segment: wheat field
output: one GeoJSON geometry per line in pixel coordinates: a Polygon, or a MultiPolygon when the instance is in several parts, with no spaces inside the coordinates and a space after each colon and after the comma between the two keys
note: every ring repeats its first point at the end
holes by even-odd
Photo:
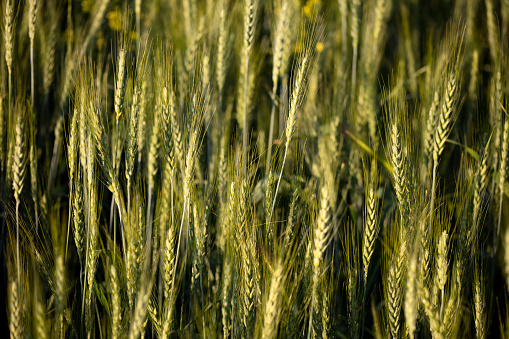
{"type": "Polygon", "coordinates": [[[56,0],[3,0],[0,5],[1,26],[0,61],[0,333],[18,338],[509,338],[509,115],[507,111],[509,100],[509,1],[503,0],[56,0]]]}

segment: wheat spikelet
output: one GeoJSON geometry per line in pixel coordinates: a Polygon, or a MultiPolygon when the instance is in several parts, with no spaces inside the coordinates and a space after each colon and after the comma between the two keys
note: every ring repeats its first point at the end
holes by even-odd
{"type": "Polygon", "coordinates": [[[441,236],[438,244],[437,253],[437,278],[436,283],[442,295],[440,313],[440,317],[442,317],[443,308],[444,302],[445,290],[445,286],[447,281],[448,259],[448,233],[444,230],[441,236]]]}
{"type": "Polygon", "coordinates": [[[385,290],[387,304],[387,308],[389,324],[389,332],[392,338],[399,337],[402,302],[402,292],[401,288],[403,285],[403,278],[405,265],[406,251],[406,243],[404,237],[403,238],[398,245],[396,250],[391,259],[385,290]]]}
{"type": "Polygon", "coordinates": [[[233,281],[233,268],[227,255],[223,267],[223,275],[222,294],[221,311],[222,317],[223,337],[228,339],[230,332],[232,324],[230,320],[231,298],[231,293],[230,288],[233,281]]]}
{"type": "Polygon", "coordinates": [[[503,198],[505,191],[505,184],[507,173],[508,162],[509,152],[509,118],[506,113],[503,134],[501,154],[500,171],[500,186],[499,207],[498,222],[496,231],[496,235],[494,238],[494,244],[495,252],[498,244],[498,236],[500,233],[500,226],[502,218],[503,198]]]}
{"type": "Polygon", "coordinates": [[[422,304],[423,304],[425,312],[428,318],[430,325],[431,332],[434,338],[440,339],[444,339],[445,337],[443,333],[443,325],[441,324],[441,320],[439,315],[439,311],[435,309],[435,307],[431,303],[429,290],[426,286],[422,286],[418,289],[420,290],[422,304]]]}
{"type": "Polygon", "coordinates": [[[289,211],[287,223],[285,232],[285,236],[283,244],[283,248],[287,248],[289,247],[291,242],[294,237],[293,238],[294,230],[294,226],[296,217],[295,213],[298,197],[299,199],[299,192],[296,188],[293,192],[291,201],[290,206],[290,211],[289,211]]]}
{"type": "Polygon", "coordinates": [[[25,150],[26,146],[25,141],[25,129],[24,116],[19,112],[16,120],[15,135],[15,142],[12,166],[13,178],[13,188],[15,200],[19,205],[20,196],[23,189],[26,165],[26,157],[25,150]]]}
{"type": "Polygon", "coordinates": [[[438,159],[444,148],[447,137],[450,132],[450,127],[452,119],[453,110],[454,110],[458,95],[456,76],[454,72],[452,72],[449,74],[447,86],[439,119],[435,134],[434,140],[433,157],[434,162],[437,163],[438,159]]]}
{"type": "Polygon", "coordinates": [[[272,91],[272,95],[275,97],[278,85],[278,80],[281,74],[282,68],[283,68],[282,61],[285,48],[285,44],[289,43],[287,33],[286,31],[289,24],[289,0],[282,0],[280,7],[278,10],[277,16],[275,19],[275,31],[273,47],[273,57],[272,80],[273,84],[272,91]]]}
{"type": "Polygon", "coordinates": [[[128,338],[131,339],[139,338],[142,333],[147,314],[150,296],[151,288],[152,283],[145,283],[141,289],[136,299],[136,304],[132,314],[128,338]]]}
{"type": "Polygon", "coordinates": [[[31,101],[32,109],[34,106],[34,98],[35,94],[34,85],[34,43],[36,23],[37,4],[37,0],[30,0],[29,2],[28,25],[29,29],[30,51],[31,78],[31,101]]]}
{"type": "Polygon", "coordinates": [[[486,10],[486,18],[488,34],[488,39],[490,50],[490,54],[492,62],[495,63],[498,61],[500,51],[499,48],[499,43],[498,30],[494,13],[494,7],[493,0],[485,0],[486,10]]]}
{"type": "Polygon", "coordinates": [[[248,58],[251,49],[253,45],[255,25],[256,25],[257,15],[258,0],[245,0],[244,7],[245,12],[244,17],[244,29],[243,48],[243,52],[244,58],[248,58]]]}
{"type": "Polygon", "coordinates": [[[99,234],[98,235],[97,196],[97,184],[92,184],[91,186],[89,207],[90,211],[87,239],[88,243],[87,247],[86,264],[86,268],[87,272],[86,276],[87,288],[86,298],[87,314],[88,319],[87,324],[87,332],[90,333],[93,323],[93,313],[94,315],[92,299],[94,292],[94,282],[97,269],[97,260],[99,256],[98,240],[99,234]]]}
{"type": "Polygon", "coordinates": [[[427,120],[425,137],[424,142],[425,145],[424,150],[424,154],[426,159],[430,158],[430,155],[433,154],[434,140],[434,136],[436,125],[436,114],[438,110],[440,102],[439,92],[437,89],[434,93],[433,100],[430,107],[427,120]]]}
{"type": "Polygon", "coordinates": [[[138,125],[137,132],[137,141],[138,159],[138,163],[141,164],[143,151],[144,150],[146,131],[146,104],[148,91],[147,87],[149,82],[144,78],[142,78],[141,83],[140,93],[139,100],[138,125]]]}
{"type": "MultiPolygon", "coordinates": [[[[34,310],[33,315],[34,319],[34,333],[36,337],[41,339],[45,339],[49,337],[50,330],[48,324],[46,312],[46,304],[39,287],[36,293],[37,297],[33,300],[34,304],[34,310]]],[[[38,280],[37,287],[41,286],[40,285],[38,280]]]]}
{"type": "MultiPolygon", "coordinates": [[[[219,103],[223,102],[221,96],[222,94],[226,76],[226,65],[227,53],[226,46],[227,40],[226,17],[226,0],[221,0],[219,4],[218,18],[219,28],[217,50],[216,78],[218,89],[219,103]]],[[[221,110],[221,105],[218,106],[219,110],[221,110]]]]}
{"type": "Polygon", "coordinates": [[[13,180],[12,182],[16,206],[16,252],[17,278],[17,282],[21,281],[20,269],[21,271],[20,254],[19,223],[19,214],[20,196],[23,190],[26,164],[25,144],[24,117],[22,113],[17,108],[17,115],[15,131],[15,138],[14,151],[12,165],[13,180]]]}
{"type": "Polygon", "coordinates": [[[75,108],[71,123],[71,128],[69,134],[68,150],[67,154],[68,158],[69,176],[69,187],[73,187],[74,182],[74,178],[76,174],[77,159],[78,147],[79,135],[78,137],[79,119],[79,114],[77,109],[75,108]]]}
{"type": "Polygon", "coordinates": [[[370,260],[374,250],[375,242],[378,234],[379,228],[379,224],[377,221],[377,206],[374,189],[374,185],[369,185],[366,190],[366,197],[365,218],[364,223],[365,223],[363,235],[362,253],[364,274],[364,284],[368,283],[367,282],[367,277],[369,269],[370,260]]]}
{"type": "Polygon", "coordinates": [[[110,265],[110,275],[111,297],[111,306],[112,334],[112,338],[118,338],[121,330],[120,326],[121,318],[121,310],[120,291],[118,283],[118,276],[115,264],[110,265]]]}
{"type": "Polygon", "coordinates": [[[326,185],[323,185],[321,190],[320,209],[314,230],[312,259],[313,265],[312,292],[308,333],[308,338],[309,338],[312,330],[313,318],[313,313],[317,286],[320,273],[320,264],[322,260],[322,255],[325,249],[328,238],[328,234],[330,229],[329,201],[329,193],[326,185]]]}
{"type": "Polygon", "coordinates": [[[114,109],[116,114],[116,118],[117,124],[122,112],[124,100],[125,91],[126,67],[125,68],[126,62],[126,53],[125,49],[121,48],[119,52],[118,59],[118,71],[116,81],[115,92],[114,105],[114,109]]]}
{"type": "MultiPolygon", "coordinates": [[[[156,107],[156,111],[154,112],[153,119],[152,128],[149,146],[147,164],[148,162],[148,185],[150,191],[154,188],[155,180],[155,176],[158,170],[159,139],[160,135],[160,124],[161,112],[160,112],[162,108],[159,102],[156,107]]],[[[148,211],[150,212],[150,208],[148,211]]]]}
{"type": "Polygon", "coordinates": [[[411,258],[408,267],[408,274],[406,284],[404,307],[405,320],[408,330],[409,337],[412,339],[415,337],[415,332],[417,328],[418,308],[417,281],[419,279],[418,274],[418,266],[417,259],[418,261],[418,256],[414,254],[411,258]]]}
{"type": "Polygon", "coordinates": [[[355,338],[359,337],[359,333],[361,329],[360,325],[359,306],[360,293],[359,288],[358,280],[357,259],[353,258],[354,263],[349,263],[349,267],[347,273],[348,285],[348,309],[349,329],[350,337],[355,338]]]}
{"type": "Polygon", "coordinates": [[[9,303],[8,307],[9,315],[9,329],[11,334],[11,338],[23,338],[22,332],[23,333],[21,314],[21,310],[19,288],[18,283],[15,279],[11,279],[9,284],[8,295],[9,303]]]}
{"type": "Polygon", "coordinates": [[[283,266],[281,262],[278,262],[275,266],[271,279],[270,286],[265,306],[263,326],[262,331],[261,338],[274,338],[277,334],[277,326],[279,322],[279,318],[280,308],[279,304],[280,302],[283,276],[283,266]]]}
{"type": "Polygon", "coordinates": [[[169,228],[167,233],[166,238],[164,249],[163,264],[164,273],[163,277],[164,281],[164,286],[165,298],[170,299],[171,297],[172,284],[174,271],[175,261],[175,257],[174,250],[176,237],[172,223],[169,228]]]}
{"type": "Polygon", "coordinates": [[[476,338],[482,339],[486,338],[486,330],[485,326],[486,320],[485,300],[484,291],[484,281],[480,264],[477,262],[475,263],[474,282],[474,304],[473,302],[474,310],[474,314],[476,334],[476,338]]]}
{"type": "MultiPolygon", "coordinates": [[[[5,42],[4,40],[5,52],[5,60],[8,68],[9,78],[12,73],[12,65],[13,43],[13,36],[14,14],[14,6],[12,0],[8,0],[5,4],[4,25],[4,36],[5,42]]],[[[9,83],[9,91],[11,91],[10,85],[9,83]]]]}
{"type": "MultiPolygon", "coordinates": [[[[135,156],[137,151],[137,147],[138,124],[138,119],[140,107],[140,91],[137,84],[134,89],[132,101],[132,107],[130,112],[128,134],[127,143],[126,166],[126,171],[125,173],[127,181],[130,183],[134,168],[135,156]]],[[[128,186],[128,192],[131,190],[128,186]]]]}
{"type": "Polygon", "coordinates": [[[181,130],[179,125],[177,121],[175,106],[175,99],[173,91],[169,90],[168,96],[169,112],[169,118],[173,143],[173,147],[175,154],[176,159],[180,169],[181,173],[184,174],[185,167],[182,142],[181,130]]]}
{"type": "Polygon", "coordinates": [[[475,186],[473,206],[473,226],[472,235],[469,234],[469,240],[476,232],[479,220],[479,216],[481,211],[481,204],[483,195],[487,185],[488,174],[489,146],[490,140],[481,149],[479,153],[481,157],[478,164],[478,167],[475,179],[475,186]]]}
{"type": "Polygon", "coordinates": [[[392,124],[391,137],[391,155],[393,170],[393,176],[394,188],[400,207],[400,212],[404,218],[407,212],[407,185],[405,173],[406,171],[406,160],[404,159],[403,150],[401,143],[401,137],[399,128],[396,122],[392,124]]]}
{"type": "MultiPolygon", "coordinates": [[[[43,37],[42,41],[43,55],[42,61],[43,65],[43,89],[45,96],[48,96],[50,89],[54,79],[55,73],[55,67],[56,65],[55,60],[56,50],[58,21],[56,20],[48,24],[43,37]]],[[[55,15],[55,9],[50,5],[50,15],[55,15]]]]}
{"type": "Polygon", "coordinates": [[[65,266],[63,254],[56,254],[55,265],[54,277],[55,287],[55,301],[57,321],[59,322],[58,326],[59,326],[58,330],[61,336],[63,334],[64,326],[64,308],[65,310],[67,300],[66,289],[65,266]]]}
{"type": "Polygon", "coordinates": [[[80,264],[83,264],[84,257],[85,237],[85,231],[83,201],[82,194],[83,196],[83,191],[81,179],[81,175],[78,175],[78,179],[75,183],[73,193],[73,201],[72,199],[74,230],[74,237],[77,250],[80,261],[80,264]]]}
{"type": "Polygon", "coordinates": [[[170,102],[168,99],[168,92],[167,87],[164,87],[162,95],[163,97],[162,117],[163,129],[162,127],[163,137],[163,141],[166,160],[170,170],[171,176],[173,176],[174,166],[174,153],[173,140],[170,119],[171,121],[169,104],[173,105],[173,100],[170,102]]]}

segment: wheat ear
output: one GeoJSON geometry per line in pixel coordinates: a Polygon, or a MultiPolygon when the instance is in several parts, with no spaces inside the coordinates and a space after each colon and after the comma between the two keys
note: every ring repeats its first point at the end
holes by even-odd
{"type": "Polygon", "coordinates": [[[12,165],[13,177],[13,187],[16,204],[16,242],[17,254],[16,252],[17,259],[16,263],[18,271],[18,282],[21,281],[20,270],[21,270],[20,263],[20,257],[19,221],[19,214],[20,196],[23,190],[26,164],[25,143],[24,118],[22,113],[18,111],[15,130],[15,138],[14,157],[12,165]]]}
{"type": "Polygon", "coordinates": [[[313,269],[312,292],[308,330],[308,339],[311,337],[314,305],[320,272],[320,264],[322,260],[322,255],[325,249],[328,238],[328,234],[330,230],[330,209],[327,185],[323,185],[321,192],[320,209],[316,224],[314,231],[313,260],[313,269]]]}
{"type": "Polygon", "coordinates": [[[505,193],[505,185],[507,172],[509,152],[509,116],[506,114],[505,118],[503,134],[501,153],[500,172],[500,178],[499,207],[498,220],[496,234],[494,242],[494,247],[496,250],[498,244],[497,240],[500,233],[500,227],[502,216],[503,198],[505,193]]]}
{"type": "Polygon", "coordinates": [[[281,291],[283,287],[282,281],[283,279],[283,266],[281,262],[278,262],[275,266],[271,279],[270,286],[267,299],[265,306],[264,318],[262,331],[261,338],[272,338],[276,337],[277,331],[277,326],[279,322],[280,306],[281,291]]]}
{"type": "Polygon", "coordinates": [[[248,116],[248,103],[247,105],[248,96],[249,61],[250,53],[254,40],[254,34],[257,17],[258,0],[245,0],[244,33],[243,55],[244,61],[244,92],[243,133],[242,145],[243,153],[243,173],[247,174],[248,152],[248,135],[249,131],[248,116]]]}
{"type": "Polygon", "coordinates": [[[434,138],[433,157],[432,183],[429,224],[429,229],[432,230],[434,210],[434,205],[436,186],[436,174],[438,167],[438,160],[444,148],[446,140],[451,128],[452,116],[456,103],[458,95],[456,76],[454,71],[449,74],[447,86],[438,124],[436,130],[434,138]]]}

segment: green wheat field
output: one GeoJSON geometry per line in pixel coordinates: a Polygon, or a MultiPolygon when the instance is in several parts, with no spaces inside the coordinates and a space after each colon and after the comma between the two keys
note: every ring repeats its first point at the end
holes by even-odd
{"type": "Polygon", "coordinates": [[[0,4],[0,332],[14,338],[509,338],[509,0],[3,0],[0,4]]]}

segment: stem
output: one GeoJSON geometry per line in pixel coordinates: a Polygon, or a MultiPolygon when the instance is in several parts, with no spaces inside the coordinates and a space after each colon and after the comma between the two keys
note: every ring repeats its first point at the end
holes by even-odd
{"type": "Polygon", "coordinates": [[[276,91],[273,91],[272,105],[271,112],[270,123],[268,145],[266,165],[266,175],[268,175],[270,169],[270,165],[272,154],[273,133],[274,128],[275,108],[275,99],[276,91]]]}
{"type": "Polygon", "coordinates": [[[173,270],[172,279],[172,289],[174,288],[176,272],[177,268],[180,250],[181,236],[185,217],[187,201],[184,201],[184,203],[181,221],[177,246],[176,254],[175,263],[173,270]]]}
{"type": "Polygon", "coordinates": [[[307,338],[310,339],[311,337],[312,326],[313,318],[313,314],[314,306],[316,291],[316,283],[318,279],[318,272],[316,267],[315,266],[313,276],[312,295],[310,312],[308,330],[308,334],[307,338]]]}
{"type": "Polygon", "coordinates": [[[286,144],[284,156],[282,166],[278,180],[276,187],[276,192],[275,190],[274,198],[271,210],[268,221],[269,222],[271,221],[273,212],[275,207],[276,200],[279,187],[282,175],[284,168],[287,155],[288,148],[288,144],[286,144]]]}

